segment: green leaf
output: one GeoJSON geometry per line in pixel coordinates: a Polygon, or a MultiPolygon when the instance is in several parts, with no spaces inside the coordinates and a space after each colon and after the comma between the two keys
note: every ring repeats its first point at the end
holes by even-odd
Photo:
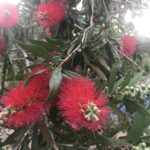
{"type": "Polygon", "coordinates": [[[29,44],[24,43],[19,41],[16,41],[17,44],[24,49],[36,56],[42,57],[49,61],[55,62],[55,60],[49,55],[48,50],[44,48],[37,45],[29,44]]]}
{"type": "Polygon", "coordinates": [[[102,80],[107,81],[107,77],[106,76],[100,69],[100,68],[92,64],[90,64],[91,67],[94,71],[102,80]]]}
{"type": "Polygon", "coordinates": [[[105,59],[101,56],[97,57],[98,62],[103,66],[106,68],[104,69],[108,69],[106,70],[110,71],[110,68],[105,59]]]}
{"type": "Polygon", "coordinates": [[[56,149],[57,150],[58,148],[55,141],[53,134],[51,131],[46,125],[43,121],[40,121],[38,124],[38,128],[39,128],[41,133],[43,136],[43,137],[48,144],[49,144],[52,149],[56,149]]]}
{"type": "Polygon", "coordinates": [[[22,138],[24,135],[24,133],[28,130],[24,129],[19,129],[17,130],[10,135],[4,142],[0,143],[0,147],[2,147],[6,145],[14,144],[17,143],[15,144],[19,143],[19,142],[22,138]]]}
{"type": "Polygon", "coordinates": [[[58,90],[62,80],[62,77],[61,68],[56,68],[53,72],[49,83],[50,91],[50,92],[46,101],[46,104],[50,101],[52,97],[56,94],[58,90]]]}
{"type": "Polygon", "coordinates": [[[124,80],[124,77],[123,77],[115,83],[111,92],[112,95],[115,91],[116,91],[119,86],[120,88],[120,86],[124,80]]]}
{"type": "Polygon", "coordinates": [[[81,76],[77,73],[69,70],[64,69],[62,71],[65,76],[70,77],[81,76]]]}
{"type": "MultiPolygon", "coordinates": [[[[28,143],[23,143],[21,148],[19,149],[22,150],[31,150],[27,144],[28,143]]],[[[37,149],[31,149],[34,150],[39,150],[37,149]]]]}
{"type": "Polygon", "coordinates": [[[32,150],[38,150],[39,147],[38,142],[38,126],[36,124],[33,128],[32,140],[31,149],[32,150]]]}
{"type": "Polygon", "coordinates": [[[134,143],[138,141],[143,131],[144,127],[145,115],[141,113],[137,112],[136,112],[133,123],[132,127],[130,128],[127,134],[126,140],[127,138],[128,141],[132,141],[134,143]]]}
{"type": "Polygon", "coordinates": [[[108,85],[108,89],[109,93],[111,93],[116,82],[117,68],[115,64],[112,66],[111,72],[110,70],[110,75],[108,85]]]}
{"type": "Polygon", "coordinates": [[[95,139],[95,143],[98,145],[101,144],[103,146],[108,146],[110,143],[109,139],[103,135],[97,135],[95,139]]]}
{"type": "Polygon", "coordinates": [[[141,105],[134,101],[129,100],[125,99],[127,100],[124,100],[128,105],[134,108],[139,112],[145,115],[146,115],[150,116],[150,111],[146,109],[141,105]]]}
{"type": "Polygon", "coordinates": [[[111,102],[108,103],[110,104],[108,104],[118,116],[119,117],[123,120],[128,120],[127,116],[122,112],[120,110],[116,105],[111,102]]]}
{"type": "Polygon", "coordinates": [[[130,81],[128,85],[129,86],[135,85],[142,77],[144,73],[144,71],[140,71],[142,72],[137,73],[130,81]]]}
{"type": "Polygon", "coordinates": [[[29,40],[30,43],[34,45],[37,45],[46,49],[48,50],[46,51],[50,51],[57,50],[57,46],[52,44],[49,44],[49,43],[45,41],[33,40],[29,40]]]}
{"type": "Polygon", "coordinates": [[[126,75],[122,84],[120,90],[124,89],[129,83],[131,78],[131,72],[129,71],[126,75]]]}
{"type": "Polygon", "coordinates": [[[41,70],[31,75],[25,80],[24,87],[26,87],[34,77],[48,70],[49,69],[41,69],[41,70]]]}
{"type": "Polygon", "coordinates": [[[54,39],[46,37],[47,38],[45,38],[48,43],[52,46],[53,45],[55,45],[60,48],[64,47],[68,44],[67,43],[65,40],[59,39],[54,39]]]}

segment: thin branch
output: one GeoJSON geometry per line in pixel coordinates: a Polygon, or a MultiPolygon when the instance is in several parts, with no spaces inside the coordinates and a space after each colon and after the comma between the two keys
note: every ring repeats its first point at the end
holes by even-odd
{"type": "Polygon", "coordinates": [[[91,9],[92,13],[90,19],[90,26],[94,25],[93,24],[94,12],[94,3],[95,5],[94,0],[91,0],[91,9]]]}
{"type": "MultiPolygon", "coordinates": [[[[140,69],[142,69],[139,65],[130,58],[128,56],[124,55],[125,58],[131,62],[137,67],[140,69]]],[[[108,44],[111,46],[121,54],[121,53],[116,46],[113,45],[112,42],[107,39],[108,44]]]]}
{"type": "Polygon", "coordinates": [[[110,17],[109,12],[107,8],[104,0],[102,0],[102,2],[104,6],[107,16],[106,20],[108,20],[110,17]]]}

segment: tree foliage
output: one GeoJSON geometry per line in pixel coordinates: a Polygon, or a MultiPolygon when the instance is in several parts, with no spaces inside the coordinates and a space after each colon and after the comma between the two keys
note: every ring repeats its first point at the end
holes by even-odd
{"type": "MultiPolygon", "coordinates": [[[[88,149],[92,150],[101,149],[132,149],[144,142],[145,146],[149,147],[149,139],[150,135],[147,130],[150,123],[150,105],[149,100],[150,84],[148,80],[150,68],[148,61],[150,52],[146,48],[141,45],[146,45],[136,34],[137,43],[136,53],[132,56],[122,55],[120,51],[122,44],[121,39],[123,35],[135,34],[133,23],[125,24],[124,17],[127,9],[131,9],[136,16],[137,12],[147,7],[147,3],[145,3],[141,0],[80,0],[68,0],[64,1],[67,12],[65,19],[58,25],[50,27],[42,27],[35,21],[34,13],[39,4],[47,2],[49,0],[32,0],[28,1],[22,0],[18,5],[20,15],[20,19],[17,25],[10,29],[1,28],[0,33],[5,39],[7,46],[4,53],[1,54],[0,66],[1,68],[1,87],[0,91],[2,97],[9,90],[24,79],[27,73],[38,64],[43,64],[51,69],[52,73],[49,81],[50,91],[44,105],[48,105],[53,101],[55,101],[55,97],[59,92],[62,80],[66,78],[72,78],[78,76],[89,77],[98,87],[103,90],[108,100],[108,104],[111,108],[112,112],[105,130],[101,132],[94,132],[84,129],[77,131],[73,129],[60,117],[60,113],[56,107],[52,108],[44,117],[34,124],[30,126],[11,130],[6,128],[4,124],[0,129],[8,131],[9,135],[2,134],[0,145],[1,149],[6,149],[6,145],[12,147],[11,149],[22,150],[46,150],[50,149],[59,150],[81,150],[88,149]],[[79,11],[78,6],[82,1],[82,7],[79,11]],[[46,31],[48,30],[50,34],[46,31]]],[[[28,77],[24,85],[27,86],[33,78],[46,71],[42,70],[28,77]]]]}

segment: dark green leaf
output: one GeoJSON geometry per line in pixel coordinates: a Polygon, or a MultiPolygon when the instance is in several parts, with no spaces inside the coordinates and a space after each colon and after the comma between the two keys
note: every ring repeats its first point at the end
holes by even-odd
{"type": "Polygon", "coordinates": [[[130,128],[127,134],[127,137],[126,137],[128,141],[130,141],[134,142],[134,143],[138,141],[140,136],[141,136],[142,133],[144,128],[145,115],[141,113],[137,112],[136,112],[133,123],[132,127],[130,128]]]}
{"type": "Polygon", "coordinates": [[[29,52],[30,52],[34,55],[37,56],[42,57],[49,61],[56,62],[54,60],[49,54],[48,50],[44,48],[37,45],[29,44],[24,43],[19,41],[16,41],[18,45],[29,52]]]}
{"type": "Polygon", "coordinates": [[[101,79],[105,81],[107,81],[107,77],[106,76],[100,69],[100,68],[92,64],[90,64],[91,67],[94,71],[100,78],[101,79]]]}
{"type": "Polygon", "coordinates": [[[111,93],[113,89],[114,85],[116,82],[117,68],[115,64],[112,66],[111,72],[110,70],[110,75],[108,85],[108,89],[109,93],[111,93]]]}
{"type": "Polygon", "coordinates": [[[45,41],[33,40],[29,40],[30,43],[34,45],[37,45],[46,49],[48,50],[46,51],[50,51],[57,50],[57,46],[53,44],[49,44],[49,43],[45,41]]]}
{"type": "Polygon", "coordinates": [[[103,146],[108,146],[110,143],[109,139],[103,135],[97,135],[95,141],[95,142],[97,145],[101,144],[103,146]]]}
{"type": "Polygon", "coordinates": [[[49,83],[50,91],[50,92],[46,101],[46,105],[56,93],[58,90],[62,80],[62,77],[61,68],[56,68],[53,72],[49,83]]]}
{"type": "Polygon", "coordinates": [[[3,146],[12,144],[19,143],[19,142],[22,138],[23,137],[25,132],[26,132],[26,129],[19,129],[17,130],[8,137],[4,142],[0,143],[0,147],[4,147],[3,146]]]}
{"type": "Polygon", "coordinates": [[[38,128],[39,128],[41,133],[43,136],[43,137],[47,143],[51,146],[52,149],[56,149],[57,150],[58,148],[55,141],[53,134],[49,128],[48,128],[44,122],[40,121],[38,124],[38,128]]]}
{"type": "Polygon", "coordinates": [[[109,105],[118,116],[123,120],[128,120],[127,116],[122,112],[120,110],[116,105],[110,102],[109,101],[109,105]]]}
{"type": "Polygon", "coordinates": [[[38,150],[39,145],[38,144],[38,126],[36,124],[33,128],[32,140],[31,149],[32,150],[38,150]]]}
{"type": "Polygon", "coordinates": [[[58,39],[46,38],[47,42],[51,45],[56,45],[57,47],[61,47],[61,48],[66,46],[67,44],[67,42],[61,39],[58,39]]]}
{"type": "MultiPolygon", "coordinates": [[[[27,144],[28,143],[23,143],[21,148],[19,149],[22,150],[31,150],[27,144]]],[[[38,149],[31,149],[34,150],[40,150],[38,149]]]]}
{"type": "Polygon", "coordinates": [[[128,105],[134,108],[139,112],[145,115],[146,115],[150,116],[150,111],[145,108],[141,105],[134,101],[128,100],[124,100],[128,105]]]}

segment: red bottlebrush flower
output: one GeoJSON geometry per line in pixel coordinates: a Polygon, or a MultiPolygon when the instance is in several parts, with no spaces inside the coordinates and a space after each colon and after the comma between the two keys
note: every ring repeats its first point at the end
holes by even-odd
{"type": "Polygon", "coordinates": [[[3,54],[6,47],[6,43],[3,37],[0,37],[0,54],[3,54]]]}
{"type": "Polygon", "coordinates": [[[66,15],[66,9],[62,1],[57,1],[59,0],[49,3],[43,3],[39,5],[35,13],[35,18],[41,26],[52,26],[57,25],[63,20],[66,15]]]}
{"type": "Polygon", "coordinates": [[[14,27],[17,23],[19,18],[19,13],[15,5],[8,3],[2,3],[4,4],[0,4],[0,28],[10,28],[14,27]]]}
{"type": "Polygon", "coordinates": [[[120,50],[121,55],[126,56],[132,56],[136,51],[136,40],[135,36],[124,35],[122,38],[122,46],[120,50]]]}
{"type": "Polygon", "coordinates": [[[106,106],[107,102],[107,101],[104,95],[101,91],[97,91],[95,86],[93,82],[90,80],[86,78],[80,77],[76,77],[71,79],[65,80],[62,83],[60,91],[59,96],[60,99],[58,103],[58,107],[61,113],[64,118],[73,128],[77,130],[83,127],[84,128],[95,131],[99,130],[104,129],[107,122],[108,115],[111,113],[110,108],[106,106]]]}
{"type": "MultiPolygon", "coordinates": [[[[7,92],[5,96],[1,98],[0,102],[1,101],[5,107],[5,110],[8,110],[8,114],[4,115],[4,121],[7,126],[10,127],[16,128],[32,124],[39,120],[49,109],[51,106],[51,104],[47,105],[48,106],[43,106],[47,97],[49,92],[49,88],[50,70],[45,68],[45,67],[40,65],[36,68],[28,75],[27,76],[25,80],[31,75],[35,74],[36,72],[36,76],[32,78],[32,79],[29,84],[25,87],[24,86],[24,82],[19,83],[16,87],[7,92]]],[[[0,113],[3,114],[3,112],[0,113]]]]}

